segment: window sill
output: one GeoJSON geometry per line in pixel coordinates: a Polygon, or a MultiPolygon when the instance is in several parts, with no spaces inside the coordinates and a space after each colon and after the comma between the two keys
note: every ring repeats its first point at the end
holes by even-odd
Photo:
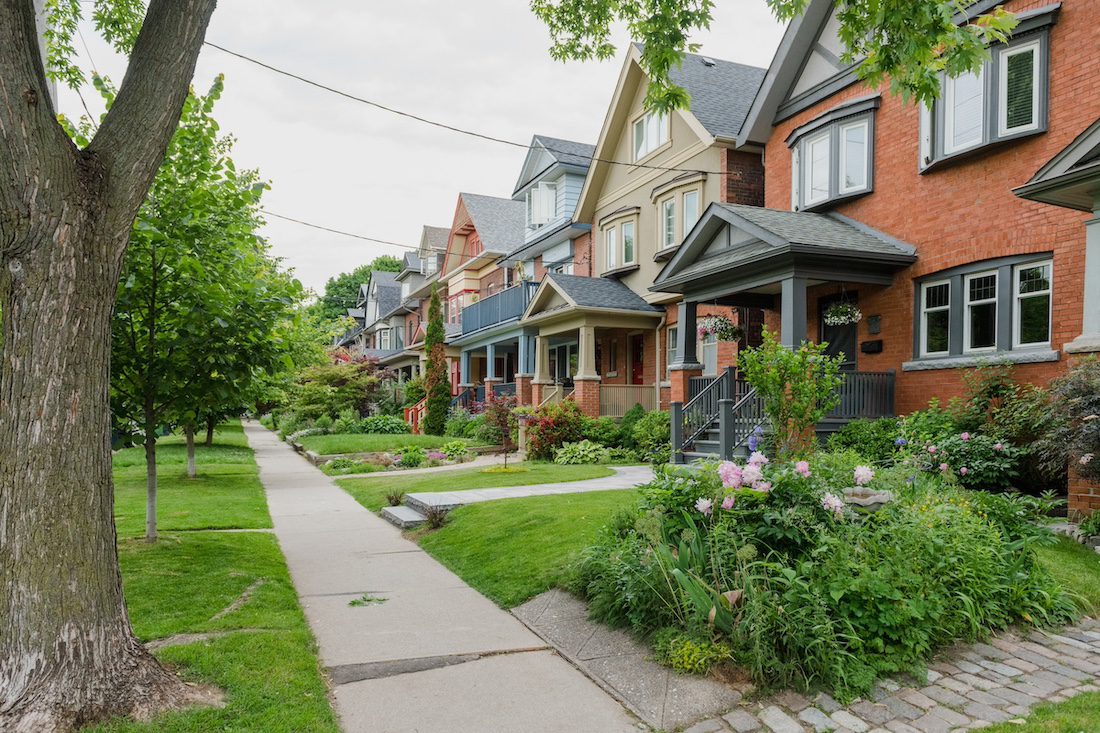
{"type": "Polygon", "coordinates": [[[639,270],[640,266],[637,264],[628,265],[619,267],[606,271],[601,274],[601,277],[608,278],[618,278],[639,270]]]}
{"type": "Polygon", "coordinates": [[[656,252],[653,258],[654,262],[670,260],[678,250],[680,245],[679,244],[661,248],[661,249],[656,252]]]}
{"type": "Polygon", "coordinates": [[[649,151],[641,157],[634,160],[632,164],[634,165],[645,164],[661,153],[671,148],[672,146],[671,134],[669,135],[670,139],[656,148],[649,151]]]}
{"type": "Polygon", "coordinates": [[[989,154],[993,154],[1017,141],[1047,133],[1046,125],[1042,125],[1038,128],[1000,137],[995,140],[956,152],[948,154],[943,154],[920,168],[919,173],[922,175],[936,171],[989,154]]]}
{"type": "Polygon", "coordinates": [[[868,188],[841,194],[816,203],[804,205],[797,210],[804,212],[821,212],[863,196],[873,193],[873,186],[868,188]]]}
{"type": "Polygon", "coordinates": [[[1033,349],[1027,350],[992,352],[980,355],[964,356],[932,357],[917,359],[903,363],[902,371],[918,371],[960,368],[972,368],[987,364],[1020,364],[1054,362],[1060,360],[1060,351],[1048,349],[1033,349]]]}

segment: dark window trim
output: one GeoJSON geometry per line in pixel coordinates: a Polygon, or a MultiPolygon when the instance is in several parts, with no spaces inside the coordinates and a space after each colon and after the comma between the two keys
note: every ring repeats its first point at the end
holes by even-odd
{"type": "MultiPolygon", "coordinates": [[[[798,171],[792,170],[792,187],[795,183],[794,176],[798,175],[797,186],[798,194],[797,211],[821,211],[842,202],[871,193],[874,189],[875,129],[875,111],[880,99],[863,100],[854,107],[859,111],[847,109],[834,110],[837,114],[819,124],[804,130],[790,144],[791,150],[798,149],[798,171]],[[867,120],[867,164],[865,185],[858,190],[841,192],[840,187],[841,151],[840,128],[846,124],[867,120]],[[805,203],[806,193],[803,171],[807,161],[804,142],[828,129],[829,138],[829,187],[830,195],[825,199],[811,203],[805,203]]],[[[832,112],[822,116],[830,116],[832,112]]]]}
{"type": "Polygon", "coordinates": [[[858,115],[868,111],[878,109],[881,105],[881,94],[876,94],[849,101],[830,109],[819,116],[796,128],[789,134],[785,141],[789,148],[794,146],[801,138],[831,123],[839,121],[847,117],[858,115]]]}
{"type": "MultiPolygon", "coordinates": [[[[935,362],[941,360],[996,359],[1007,354],[1049,351],[1051,346],[1042,344],[1014,347],[1013,312],[1015,305],[1013,276],[1016,268],[1026,264],[1053,261],[1053,252],[1041,252],[991,259],[969,263],[926,275],[914,280],[912,352],[914,362],[935,362]],[[985,352],[967,352],[963,341],[965,310],[965,276],[983,272],[997,272],[997,350],[985,352]],[[922,297],[923,285],[943,281],[950,282],[949,335],[948,354],[926,355],[922,354],[921,331],[922,297]]],[[[1051,308],[1054,302],[1054,293],[1052,289],[1051,308]]]]}
{"type": "Polygon", "coordinates": [[[618,267],[601,273],[601,277],[610,279],[613,278],[618,278],[636,271],[640,269],[640,265],[636,263],[618,267]]]}

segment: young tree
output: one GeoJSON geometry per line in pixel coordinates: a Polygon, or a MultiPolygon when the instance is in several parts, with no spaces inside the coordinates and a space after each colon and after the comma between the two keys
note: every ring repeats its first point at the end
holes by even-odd
{"type": "Polygon", "coordinates": [[[517,427],[518,421],[513,411],[516,406],[516,399],[514,395],[497,396],[490,394],[485,404],[485,423],[500,433],[500,437],[504,468],[507,469],[507,462],[508,454],[516,449],[516,445],[513,436],[513,430],[517,427]]]}
{"type": "MultiPolygon", "coordinates": [[[[4,312],[0,388],[0,615],[0,730],[62,730],[115,715],[148,716],[207,697],[166,671],[134,638],[125,610],[117,559],[110,458],[109,367],[111,320],[118,279],[134,219],[155,176],[179,116],[215,0],[150,0],[142,23],[140,3],[97,1],[94,7],[108,36],[130,54],[130,64],[117,98],[87,147],[76,147],[56,119],[40,54],[33,0],[9,0],[0,4],[0,275],[0,302],[4,312]]],[[[64,2],[70,12],[80,4],[64,2]]]]}
{"type": "Polygon", "coordinates": [[[445,335],[440,298],[437,285],[433,284],[428,314],[428,324],[425,336],[425,347],[428,357],[425,379],[427,395],[426,413],[423,430],[426,434],[439,435],[443,434],[450,406],[451,394],[444,343],[445,335]]]}

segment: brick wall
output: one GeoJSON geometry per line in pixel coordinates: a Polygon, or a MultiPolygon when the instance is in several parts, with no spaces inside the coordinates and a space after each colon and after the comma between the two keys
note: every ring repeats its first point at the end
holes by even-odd
{"type": "MultiPolygon", "coordinates": [[[[1058,349],[1081,333],[1085,224],[1088,214],[1026,201],[1013,196],[1011,189],[1024,183],[1100,115],[1100,55],[1095,52],[1095,23],[1100,14],[1100,0],[1084,0],[1062,6],[1060,18],[1050,31],[1050,99],[1048,132],[979,152],[975,156],[922,175],[917,172],[919,137],[918,108],[892,95],[884,84],[875,120],[874,192],[836,207],[836,211],[918,247],[918,262],[898,274],[889,288],[858,288],[862,313],[882,315],[883,354],[860,356],[859,369],[897,369],[897,407],[903,412],[921,408],[932,395],[944,399],[961,394],[963,369],[901,372],[901,363],[913,357],[913,279],[955,266],[1008,255],[1053,252],[1052,348],[1058,349]]],[[[775,127],[765,151],[766,206],[779,209],[790,209],[791,173],[790,151],[784,141],[792,130],[846,100],[866,95],[871,90],[858,83],[775,127]]],[[[1057,363],[1022,365],[1015,370],[1021,380],[1043,383],[1066,368],[1065,359],[1057,363]]],[[[1006,9],[1017,12],[1047,5],[1043,0],[1006,2],[1006,9]]],[[[768,328],[778,327],[778,314],[769,313],[768,328]]],[[[868,338],[866,319],[860,325],[860,340],[868,338]]]]}
{"type": "Polygon", "coordinates": [[[1100,484],[1086,480],[1071,470],[1068,481],[1068,508],[1071,518],[1081,515],[1088,515],[1095,511],[1100,510],[1100,484]]]}
{"type": "Polygon", "coordinates": [[[496,293],[503,289],[505,271],[503,267],[498,267],[480,279],[479,284],[479,296],[483,298],[496,293]]]}
{"type": "Polygon", "coordinates": [[[587,233],[573,240],[574,252],[574,275],[589,277],[593,275],[593,266],[592,237],[591,233],[587,233]]]}
{"type": "Polygon", "coordinates": [[[723,182],[721,195],[723,202],[756,206],[764,206],[764,197],[765,181],[763,161],[761,154],[725,149],[722,158],[722,174],[723,182]]]}

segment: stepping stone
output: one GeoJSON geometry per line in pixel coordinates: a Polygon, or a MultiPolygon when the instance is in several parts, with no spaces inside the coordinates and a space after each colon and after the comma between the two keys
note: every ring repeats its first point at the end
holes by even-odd
{"type": "Polygon", "coordinates": [[[409,529],[414,528],[422,524],[426,521],[426,517],[418,511],[407,506],[384,507],[380,515],[389,522],[402,529],[409,529]]]}

